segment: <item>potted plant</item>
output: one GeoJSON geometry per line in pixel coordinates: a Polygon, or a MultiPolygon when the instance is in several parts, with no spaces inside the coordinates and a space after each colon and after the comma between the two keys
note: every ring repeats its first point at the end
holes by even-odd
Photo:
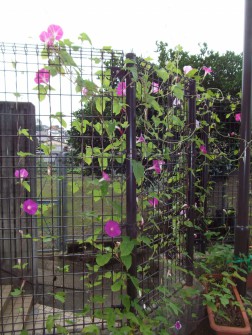
{"type": "Polygon", "coordinates": [[[234,262],[234,257],[233,248],[231,245],[217,242],[209,247],[206,253],[199,256],[199,260],[196,264],[198,268],[199,278],[205,288],[205,292],[203,295],[207,311],[210,326],[217,335],[241,334],[245,335],[251,333],[251,329],[246,311],[236,287],[235,281],[236,277],[242,280],[247,280],[241,277],[239,265],[234,262]]]}
{"type": "Polygon", "coordinates": [[[205,302],[207,309],[210,327],[212,328],[216,335],[243,334],[241,335],[251,334],[251,329],[247,314],[232,276],[228,272],[224,272],[221,274],[212,274],[205,276],[204,283],[206,290],[204,294],[205,302]]]}

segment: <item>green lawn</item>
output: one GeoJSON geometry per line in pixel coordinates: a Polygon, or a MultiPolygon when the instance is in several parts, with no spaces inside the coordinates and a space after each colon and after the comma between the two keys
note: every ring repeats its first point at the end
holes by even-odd
{"type": "Polygon", "coordinates": [[[100,183],[98,180],[88,176],[83,176],[79,174],[68,174],[65,181],[52,172],[52,176],[44,175],[37,175],[37,200],[42,206],[41,213],[38,217],[38,223],[41,233],[45,238],[46,243],[51,243],[50,236],[61,236],[62,227],[64,227],[66,239],[70,241],[76,241],[80,239],[84,239],[88,236],[93,233],[96,228],[101,227],[108,220],[112,218],[121,222],[124,215],[125,217],[125,194],[123,197],[122,184],[118,180],[116,189],[112,191],[112,184],[105,182],[100,183]],[[62,211],[60,210],[59,189],[64,182],[66,186],[66,193],[61,197],[61,201],[65,202],[66,205],[62,207],[62,211]]]}

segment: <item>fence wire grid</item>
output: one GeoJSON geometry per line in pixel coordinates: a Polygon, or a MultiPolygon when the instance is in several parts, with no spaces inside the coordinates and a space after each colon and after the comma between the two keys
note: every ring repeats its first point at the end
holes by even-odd
{"type": "MultiPolygon", "coordinates": [[[[9,44],[1,43],[0,48],[0,122],[0,162],[1,166],[0,183],[0,256],[1,260],[0,279],[0,334],[19,334],[24,329],[30,334],[46,334],[49,328],[55,335],[63,327],[72,333],[80,332],[84,326],[96,324],[106,331],[106,325],[99,317],[91,318],[83,309],[86,304],[93,311],[103,311],[105,307],[122,307],[122,295],[128,290],[122,287],[118,292],[110,289],[116,279],[113,275],[101,276],[106,273],[115,274],[123,266],[112,262],[97,271],[95,263],[97,252],[93,239],[104,248],[113,246],[121,240],[111,239],[103,233],[107,218],[120,222],[123,234],[127,234],[126,183],[129,177],[126,172],[125,160],[127,148],[116,147],[111,156],[102,151],[112,142],[124,135],[125,103],[119,111],[113,103],[113,94],[100,90],[98,95],[89,97],[88,103],[84,91],[75,92],[76,74],[72,69],[62,75],[49,78],[51,89],[46,96],[39,99],[35,81],[37,71],[47,65],[41,56],[44,46],[9,44]],[[27,198],[36,201],[39,206],[38,214],[32,217],[19,210],[27,198]],[[25,188],[18,183],[14,172],[23,168],[29,171],[25,188]],[[101,125],[101,119],[111,120],[112,132],[104,131],[101,125]],[[107,171],[115,187],[102,181],[102,171],[107,171]],[[78,128],[76,120],[80,122],[82,129],[78,128]],[[99,104],[106,106],[97,111],[99,104]],[[98,300],[99,294],[104,299],[98,300]],[[99,285],[93,285],[98,280],[99,285]]],[[[146,246],[139,246],[136,251],[137,255],[136,270],[141,289],[137,299],[150,311],[159,303],[160,293],[156,288],[161,284],[170,289],[178,282],[182,287],[187,278],[174,265],[191,269],[184,256],[188,253],[188,227],[182,223],[188,219],[180,206],[190,201],[194,204],[195,195],[190,194],[193,177],[188,170],[191,148],[186,144],[177,151],[176,142],[182,135],[178,127],[177,139],[164,138],[161,125],[156,126],[150,122],[149,127],[136,129],[136,136],[148,138],[149,144],[157,148],[157,152],[166,154],[167,146],[172,154],[165,160],[163,176],[153,178],[151,170],[142,186],[135,185],[138,193],[137,205],[141,208],[146,200],[166,193],[166,198],[159,199],[158,210],[149,207],[143,211],[143,217],[137,217],[137,229],[153,239],[158,248],[152,256],[146,246]],[[171,186],[174,191],[170,193],[171,186]]],[[[82,79],[99,85],[106,81],[114,88],[119,80],[117,68],[124,66],[125,56],[121,51],[79,48],[70,50],[71,57],[78,66],[82,79]]],[[[215,182],[207,215],[215,220],[223,220],[223,208],[228,210],[234,207],[235,191],[229,191],[225,183],[218,183],[218,166],[212,175],[215,182]]],[[[187,120],[187,114],[191,98],[189,92],[182,105],[171,95],[159,101],[167,114],[172,107],[175,114],[188,124],[187,133],[195,120],[187,120]]],[[[152,115],[147,115],[143,107],[139,107],[136,112],[141,124],[141,114],[151,120],[152,115]]],[[[138,159],[145,160],[140,155],[142,143],[136,143],[138,159]]],[[[203,243],[200,237],[197,243],[189,243],[189,249],[203,243]]],[[[138,72],[145,71],[143,62],[138,63],[138,72]]],[[[233,176],[227,170],[229,181],[233,176]]],[[[152,80],[159,83],[158,77],[152,80]]]]}

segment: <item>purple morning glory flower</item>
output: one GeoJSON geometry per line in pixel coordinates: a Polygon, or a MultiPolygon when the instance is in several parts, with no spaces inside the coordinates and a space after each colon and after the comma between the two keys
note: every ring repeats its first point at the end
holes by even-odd
{"type": "Polygon", "coordinates": [[[149,204],[154,207],[154,210],[158,204],[158,202],[159,202],[157,198],[153,197],[155,198],[148,200],[149,204]]]}
{"type": "Polygon", "coordinates": [[[176,321],[174,325],[174,326],[176,330],[180,330],[182,327],[181,323],[179,322],[181,321],[176,321]]]}
{"type": "Polygon", "coordinates": [[[116,90],[118,96],[126,96],[126,83],[124,82],[119,82],[119,83],[116,90]]]}
{"type": "Polygon", "coordinates": [[[27,170],[24,168],[23,168],[19,170],[15,170],[15,177],[18,178],[23,179],[27,178],[29,174],[27,170]]]}
{"type": "Polygon", "coordinates": [[[121,230],[118,222],[116,221],[110,220],[105,224],[104,229],[106,234],[111,237],[116,237],[121,235],[121,230]]]}
{"type": "Polygon", "coordinates": [[[24,212],[26,212],[28,214],[32,215],[36,214],[36,213],[38,209],[38,204],[34,201],[30,199],[26,199],[28,200],[24,201],[23,205],[22,209],[23,207],[24,212]]]}

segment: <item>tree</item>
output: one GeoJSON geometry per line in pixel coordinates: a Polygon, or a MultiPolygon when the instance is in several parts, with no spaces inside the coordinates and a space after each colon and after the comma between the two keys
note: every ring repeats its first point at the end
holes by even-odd
{"type": "Polygon", "coordinates": [[[229,95],[235,98],[241,90],[242,82],[242,54],[236,54],[232,51],[226,51],[225,55],[208,49],[207,43],[200,44],[200,50],[198,54],[189,54],[189,52],[185,51],[179,46],[174,49],[168,48],[168,44],[161,41],[162,42],[156,42],[157,48],[157,52],[159,53],[158,60],[160,67],[165,67],[168,61],[177,61],[182,72],[183,66],[189,65],[201,71],[203,65],[204,66],[211,67],[213,71],[210,76],[205,77],[203,86],[206,88],[217,88],[221,90],[224,96],[229,95]]]}

